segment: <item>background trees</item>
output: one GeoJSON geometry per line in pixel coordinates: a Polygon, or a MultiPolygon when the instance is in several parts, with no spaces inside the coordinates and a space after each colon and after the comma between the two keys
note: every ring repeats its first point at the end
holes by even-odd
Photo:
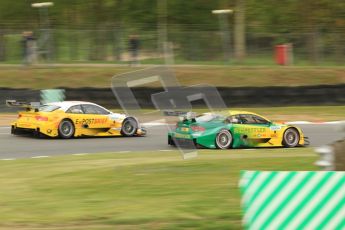
{"type": "MultiPolygon", "coordinates": [[[[297,51],[316,64],[321,58],[320,50],[326,49],[340,59],[344,56],[345,20],[345,2],[330,0],[279,0],[216,0],[212,1],[204,0],[166,0],[166,18],[168,39],[174,42],[175,47],[188,48],[188,53],[181,52],[182,57],[192,59],[200,56],[200,47],[212,49],[217,46],[209,38],[219,39],[217,33],[219,29],[217,17],[211,14],[211,10],[222,8],[231,8],[235,10],[235,14],[229,17],[229,23],[233,38],[235,57],[239,60],[245,59],[246,43],[248,49],[270,46],[280,43],[291,42],[302,48],[297,51]],[[211,37],[206,31],[214,33],[211,37]]],[[[106,60],[109,55],[115,59],[120,60],[120,55],[126,48],[126,36],[133,33],[141,35],[146,47],[158,47],[156,43],[159,38],[157,28],[162,16],[159,4],[162,0],[54,0],[54,7],[49,9],[52,28],[58,30],[54,36],[60,38],[54,40],[59,47],[75,47],[67,52],[70,59],[77,59],[83,56],[83,47],[89,46],[88,60],[106,60]]],[[[19,1],[1,0],[0,5],[0,61],[4,59],[6,52],[4,45],[8,40],[7,34],[12,31],[35,30],[39,29],[38,11],[30,6],[35,0],[23,0],[19,1]]],[[[64,49],[60,48],[56,52],[57,56],[62,53],[66,56],[64,49]]],[[[215,52],[208,51],[211,58],[215,52]]]]}

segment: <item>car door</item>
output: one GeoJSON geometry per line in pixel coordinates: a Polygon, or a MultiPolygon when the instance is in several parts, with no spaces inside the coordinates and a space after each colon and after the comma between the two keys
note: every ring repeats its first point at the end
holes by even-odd
{"type": "Polygon", "coordinates": [[[107,110],[99,106],[91,104],[82,104],[81,106],[84,113],[84,117],[83,115],[78,121],[75,122],[80,123],[86,128],[110,128],[110,123],[109,116],[110,112],[107,110]]]}
{"type": "Polygon", "coordinates": [[[257,115],[253,114],[241,114],[238,116],[239,122],[237,126],[236,131],[241,134],[241,137],[250,145],[258,145],[269,142],[271,138],[271,135],[270,122],[263,118],[257,115]]]}
{"type": "Polygon", "coordinates": [[[81,121],[86,118],[86,117],[82,108],[81,105],[73,105],[67,110],[66,111],[66,115],[67,115],[69,119],[71,119],[76,127],[77,128],[81,128],[83,125],[81,121]]]}

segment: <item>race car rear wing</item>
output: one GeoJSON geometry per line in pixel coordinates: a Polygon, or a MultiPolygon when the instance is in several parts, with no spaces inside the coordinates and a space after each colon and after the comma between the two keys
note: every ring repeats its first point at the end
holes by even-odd
{"type": "Polygon", "coordinates": [[[26,102],[14,100],[6,100],[6,105],[9,107],[20,107],[25,108],[30,110],[31,109],[38,109],[40,107],[41,103],[39,102],[26,102]]]}
{"type": "Polygon", "coordinates": [[[165,110],[167,111],[163,111],[164,116],[177,116],[182,120],[184,121],[189,120],[193,122],[195,122],[195,117],[196,119],[197,113],[195,112],[189,112],[179,111],[165,110]]]}

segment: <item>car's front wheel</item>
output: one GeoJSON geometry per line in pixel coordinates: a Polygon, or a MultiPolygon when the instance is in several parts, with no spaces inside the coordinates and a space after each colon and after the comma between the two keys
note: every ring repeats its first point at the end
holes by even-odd
{"type": "Polygon", "coordinates": [[[64,139],[68,139],[72,137],[73,137],[75,130],[74,124],[69,120],[62,120],[59,125],[58,129],[59,137],[63,138],[64,139]]]}
{"type": "Polygon", "coordinates": [[[300,140],[300,136],[298,131],[294,128],[289,128],[284,132],[283,141],[283,146],[286,147],[290,148],[291,147],[296,147],[298,144],[300,140]]]}
{"type": "Polygon", "coordinates": [[[215,142],[216,143],[216,147],[220,149],[226,149],[230,148],[230,147],[232,143],[233,138],[232,137],[232,133],[231,135],[230,131],[223,129],[225,130],[222,130],[217,134],[215,142]]]}
{"type": "Polygon", "coordinates": [[[136,120],[137,119],[135,119],[131,117],[127,117],[123,122],[121,130],[122,135],[127,136],[134,136],[136,133],[138,128],[138,124],[136,120]]]}

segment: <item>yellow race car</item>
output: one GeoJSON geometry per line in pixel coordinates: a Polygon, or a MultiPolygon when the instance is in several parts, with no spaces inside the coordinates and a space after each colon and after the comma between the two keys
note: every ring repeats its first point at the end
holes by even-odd
{"type": "Polygon", "coordinates": [[[27,111],[19,112],[17,120],[11,124],[11,133],[15,135],[25,132],[31,132],[38,136],[43,135],[41,134],[51,137],[59,137],[65,139],[84,136],[142,136],[146,135],[146,130],[140,124],[138,120],[134,117],[123,114],[111,112],[103,107],[93,103],[80,101],[69,101],[49,103],[42,105],[31,103],[20,102],[13,100],[7,100],[6,105],[13,107],[25,107],[27,111]]]}

